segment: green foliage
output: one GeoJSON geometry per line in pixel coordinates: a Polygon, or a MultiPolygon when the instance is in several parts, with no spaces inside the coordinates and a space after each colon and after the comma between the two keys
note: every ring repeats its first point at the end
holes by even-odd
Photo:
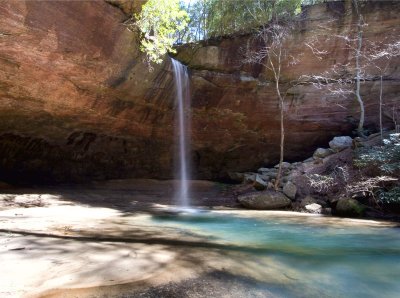
{"type": "Polygon", "coordinates": [[[384,140],[382,145],[369,148],[364,148],[357,151],[354,164],[365,172],[363,173],[371,176],[383,174],[389,174],[392,176],[379,180],[379,176],[367,179],[363,184],[374,185],[373,191],[378,202],[387,206],[396,206],[400,205],[400,189],[397,178],[400,174],[400,134],[391,134],[389,138],[384,140]],[[365,183],[372,180],[375,179],[376,183],[365,183]]]}
{"type": "Polygon", "coordinates": [[[208,37],[207,30],[208,15],[211,8],[210,6],[213,0],[198,0],[196,1],[191,1],[189,6],[185,7],[189,15],[190,19],[188,24],[187,31],[186,29],[178,42],[184,43],[201,40],[208,37]]]}
{"type": "Polygon", "coordinates": [[[245,33],[250,32],[269,22],[273,17],[282,18],[291,17],[300,12],[302,0],[243,0],[239,1],[225,0],[197,0],[187,8],[189,12],[190,18],[189,28],[181,41],[186,42],[216,37],[238,33],[245,33]]]}
{"type": "Polygon", "coordinates": [[[169,52],[174,52],[173,45],[179,35],[179,31],[183,30],[188,24],[188,13],[180,8],[179,0],[149,0],[142,7],[142,11],[134,16],[136,21],[135,24],[142,34],[141,43],[141,50],[146,53],[149,62],[160,63],[162,62],[162,56],[169,52]]]}
{"type": "Polygon", "coordinates": [[[299,13],[303,4],[312,4],[321,2],[325,0],[242,0],[238,1],[234,0],[192,0],[189,5],[185,7],[179,0],[149,0],[143,5],[140,13],[134,15],[134,27],[140,31],[141,35],[141,50],[146,53],[148,62],[161,63],[164,55],[169,52],[176,52],[173,47],[174,43],[184,43],[222,36],[238,33],[246,33],[258,30],[260,26],[264,25],[269,22],[273,18],[290,18],[299,13]]]}
{"type": "Polygon", "coordinates": [[[378,192],[378,198],[381,203],[390,205],[391,204],[400,204],[400,187],[394,187],[388,191],[384,191],[382,190],[378,192]]]}
{"type": "Polygon", "coordinates": [[[370,148],[363,149],[358,150],[357,155],[354,161],[355,165],[360,168],[370,168],[377,169],[385,174],[394,174],[400,172],[400,134],[391,134],[389,139],[385,139],[382,146],[377,146],[370,148]]]}

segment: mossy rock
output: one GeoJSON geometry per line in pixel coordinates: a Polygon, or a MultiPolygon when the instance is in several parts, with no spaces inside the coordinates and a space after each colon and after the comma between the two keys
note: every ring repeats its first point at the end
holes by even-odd
{"type": "Polygon", "coordinates": [[[239,203],[246,208],[251,209],[267,210],[280,209],[285,208],[291,205],[291,200],[282,193],[277,191],[269,190],[268,191],[251,193],[245,194],[238,197],[239,203]]]}
{"type": "Polygon", "coordinates": [[[342,198],[340,199],[339,199],[336,205],[336,207],[335,214],[339,216],[346,217],[361,217],[365,215],[366,207],[358,202],[357,200],[349,198],[342,198]]]}

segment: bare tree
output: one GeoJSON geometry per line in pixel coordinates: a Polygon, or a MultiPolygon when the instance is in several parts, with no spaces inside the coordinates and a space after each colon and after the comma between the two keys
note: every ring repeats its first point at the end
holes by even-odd
{"type": "Polygon", "coordinates": [[[326,58],[330,53],[326,50],[319,49],[321,40],[329,42],[331,38],[343,42],[343,50],[349,50],[350,56],[350,61],[354,59],[354,75],[349,71],[351,68],[351,63],[337,63],[330,69],[321,74],[315,75],[303,75],[302,80],[310,82],[319,89],[326,88],[329,90],[331,96],[336,99],[347,98],[351,96],[355,96],[357,102],[360,110],[359,122],[357,128],[357,132],[360,136],[364,136],[365,108],[364,102],[361,95],[361,83],[364,79],[363,50],[363,29],[366,25],[359,8],[358,0],[351,0],[357,17],[356,27],[354,36],[351,31],[340,34],[330,33],[329,23],[320,28],[324,32],[320,35],[316,32],[315,34],[306,45],[319,60],[326,58]]]}
{"type": "Polygon", "coordinates": [[[293,24],[288,21],[285,22],[275,19],[267,25],[261,27],[258,32],[257,37],[261,42],[262,46],[253,51],[247,51],[245,54],[244,62],[252,64],[260,64],[267,70],[271,72],[274,80],[274,85],[278,100],[280,115],[280,154],[278,170],[274,186],[275,190],[279,188],[282,172],[282,166],[284,158],[285,132],[284,121],[284,108],[285,98],[289,89],[292,85],[288,84],[284,91],[281,83],[282,75],[282,68],[285,63],[289,65],[297,62],[288,52],[288,49],[284,47],[285,42],[288,38],[293,28],[293,24]]]}
{"type": "Polygon", "coordinates": [[[321,28],[323,33],[317,33],[305,44],[318,60],[324,60],[330,53],[326,50],[321,50],[321,41],[329,42],[332,37],[336,41],[343,42],[343,50],[348,50],[350,54],[349,61],[354,61],[353,67],[351,62],[343,63],[337,63],[324,73],[311,75],[302,75],[301,80],[312,84],[319,89],[326,88],[329,92],[329,96],[335,100],[346,99],[353,96],[355,97],[360,109],[359,120],[357,128],[357,134],[364,137],[365,109],[365,105],[361,95],[361,83],[365,81],[372,81],[377,79],[376,73],[370,71],[374,68],[379,70],[380,88],[379,102],[380,110],[380,127],[381,135],[383,132],[383,122],[382,118],[383,100],[383,79],[389,65],[391,59],[399,55],[400,42],[391,40],[386,41],[378,42],[367,40],[364,36],[364,28],[368,26],[361,13],[359,0],[352,0],[352,4],[357,18],[348,31],[341,34],[335,34],[329,30],[329,23],[321,28]]]}
{"type": "Polygon", "coordinates": [[[361,83],[361,68],[360,64],[362,44],[363,40],[363,30],[364,22],[363,17],[359,9],[358,0],[353,0],[355,10],[358,18],[357,25],[357,45],[355,51],[355,59],[356,69],[355,67],[356,74],[355,78],[356,82],[355,94],[360,107],[360,117],[358,126],[357,131],[360,136],[364,135],[363,129],[365,120],[365,109],[364,102],[362,98],[360,93],[361,83]]]}
{"type": "MultiPolygon", "coordinates": [[[[392,42],[370,43],[370,51],[365,55],[370,64],[374,66],[379,72],[380,85],[379,100],[379,119],[381,140],[383,141],[383,105],[384,107],[383,98],[383,78],[388,69],[391,62],[393,58],[400,56],[400,40],[392,42]]],[[[396,120],[393,120],[396,126],[396,120]]],[[[395,119],[395,117],[392,118],[395,119]]]]}

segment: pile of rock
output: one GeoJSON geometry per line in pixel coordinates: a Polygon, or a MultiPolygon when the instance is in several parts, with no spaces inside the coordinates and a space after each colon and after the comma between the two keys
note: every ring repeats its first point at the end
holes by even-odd
{"type": "Polygon", "coordinates": [[[263,167],[258,169],[257,172],[233,173],[230,175],[232,179],[246,184],[250,184],[255,188],[253,192],[243,194],[238,196],[238,200],[244,207],[252,209],[277,209],[288,208],[299,211],[320,214],[331,214],[333,208],[336,214],[346,216],[360,216],[365,210],[354,202],[350,202],[344,199],[338,201],[330,202],[326,199],[317,199],[305,194],[305,191],[299,191],[298,186],[299,181],[306,179],[307,174],[316,172],[337,155],[343,151],[352,147],[353,143],[353,139],[348,136],[335,137],[335,138],[329,142],[329,148],[319,148],[315,150],[313,156],[301,162],[289,163],[285,161],[282,165],[282,175],[278,190],[274,189],[275,180],[277,175],[279,164],[271,168],[263,167]]]}

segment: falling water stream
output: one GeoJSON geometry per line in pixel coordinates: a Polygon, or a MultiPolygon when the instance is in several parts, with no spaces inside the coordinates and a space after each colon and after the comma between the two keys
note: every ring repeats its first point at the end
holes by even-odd
{"type": "Polygon", "coordinates": [[[187,67],[176,60],[171,58],[176,88],[176,95],[178,107],[177,119],[175,127],[175,134],[178,146],[178,151],[176,155],[176,162],[177,170],[176,177],[179,181],[179,186],[176,195],[177,202],[180,208],[187,209],[190,207],[189,196],[190,195],[188,182],[189,178],[189,163],[188,154],[189,148],[187,139],[189,135],[190,127],[190,114],[189,112],[190,98],[189,79],[187,67]]]}

